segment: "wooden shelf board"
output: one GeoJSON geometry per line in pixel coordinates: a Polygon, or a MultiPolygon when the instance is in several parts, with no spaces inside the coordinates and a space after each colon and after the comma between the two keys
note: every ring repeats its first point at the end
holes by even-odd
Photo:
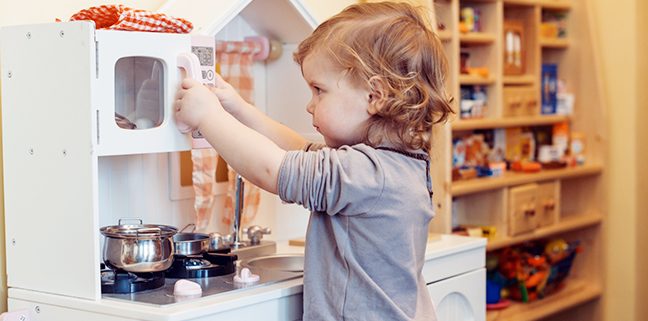
{"type": "MultiPolygon", "coordinates": [[[[487,251],[497,250],[498,249],[528,241],[544,238],[561,233],[585,228],[591,226],[597,225],[601,223],[603,219],[603,215],[596,213],[598,214],[588,214],[574,215],[563,218],[558,222],[550,226],[538,228],[531,232],[511,237],[505,236],[501,238],[497,238],[493,240],[489,240],[487,247],[487,251]]],[[[502,231],[504,234],[506,231],[502,231]]]]}
{"type": "Polygon", "coordinates": [[[505,0],[502,2],[506,5],[518,5],[531,6],[536,5],[538,1],[536,0],[505,0]]]}
{"type": "Polygon", "coordinates": [[[446,30],[439,30],[437,33],[438,36],[441,41],[446,42],[450,41],[452,39],[452,35],[450,31],[446,30]]]}
{"type": "Polygon", "coordinates": [[[506,85],[532,85],[536,82],[536,77],[533,75],[525,74],[527,75],[513,76],[504,76],[503,79],[503,84],[506,85]]]}
{"type": "Polygon", "coordinates": [[[535,116],[523,116],[519,117],[497,118],[468,119],[458,120],[452,123],[452,130],[457,131],[481,129],[514,127],[531,126],[546,125],[569,121],[569,116],[563,115],[539,115],[535,116]]]}
{"type": "Polygon", "coordinates": [[[459,76],[459,80],[461,85],[487,85],[494,84],[495,82],[495,78],[491,76],[487,77],[476,76],[472,75],[467,75],[463,74],[459,76]]]}
{"type": "Polygon", "coordinates": [[[572,7],[572,2],[569,0],[538,0],[538,4],[544,9],[563,10],[570,10],[572,7]]]}
{"type": "Polygon", "coordinates": [[[586,165],[561,169],[543,170],[536,173],[519,173],[508,171],[501,176],[497,177],[493,177],[479,178],[462,181],[456,181],[451,184],[450,192],[453,197],[492,190],[505,187],[546,180],[571,178],[599,174],[603,171],[603,166],[586,164],[586,165]]]}
{"type": "Polygon", "coordinates": [[[489,311],[487,313],[487,321],[515,321],[519,320],[532,321],[539,320],[574,307],[599,298],[602,294],[601,286],[582,280],[568,278],[565,287],[557,292],[542,299],[529,303],[514,303],[506,309],[489,311]]]}
{"type": "Polygon", "coordinates": [[[468,33],[464,33],[460,34],[460,41],[462,45],[485,45],[494,43],[496,39],[496,35],[489,33],[472,32],[468,33]]]}
{"type": "Polygon", "coordinates": [[[569,40],[564,38],[541,38],[540,41],[540,45],[544,48],[565,49],[569,47],[569,40]]]}

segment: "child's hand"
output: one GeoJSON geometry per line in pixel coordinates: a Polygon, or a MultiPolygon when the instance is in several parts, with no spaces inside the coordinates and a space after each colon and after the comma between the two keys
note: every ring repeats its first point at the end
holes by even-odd
{"type": "Polygon", "coordinates": [[[194,79],[186,78],[182,82],[181,87],[177,93],[175,103],[176,117],[178,121],[185,124],[193,129],[200,128],[201,122],[210,117],[208,116],[223,107],[218,98],[206,87],[194,79]]]}
{"type": "Polygon", "coordinates": [[[220,75],[216,74],[216,82],[215,87],[209,87],[211,90],[218,98],[225,110],[232,114],[235,114],[247,104],[248,104],[233,87],[233,86],[224,80],[220,75]]]}

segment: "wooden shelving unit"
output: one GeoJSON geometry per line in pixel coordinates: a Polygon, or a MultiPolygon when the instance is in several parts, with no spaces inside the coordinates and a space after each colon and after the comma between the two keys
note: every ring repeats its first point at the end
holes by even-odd
{"type": "Polygon", "coordinates": [[[603,92],[597,54],[590,25],[592,21],[588,0],[435,0],[433,5],[437,8],[436,16],[447,28],[443,33],[443,43],[449,60],[448,91],[455,99],[456,120],[435,129],[433,133],[433,161],[431,169],[435,187],[434,199],[437,215],[431,224],[430,231],[434,233],[450,233],[456,225],[495,227],[496,235],[488,244],[487,250],[492,251],[529,241],[559,237],[571,241],[581,241],[584,251],[578,254],[565,288],[550,296],[529,304],[515,303],[505,310],[488,312],[487,320],[586,320],[575,313],[586,313],[588,320],[601,321],[602,304],[596,299],[603,295],[603,225],[608,214],[601,210],[606,208],[606,173],[607,135],[603,92]],[[470,136],[472,131],[505,130],[507,138],[517,128],[534,128],[553,125],[567,122],[571,132],[578,132],[586,141],[584,165],[529,173],[506,172],[501,176],[452,181],[453,158],[455,139],[470,136]],[[525,114],[514,114],[505,112],[511,93],[520,88],[527,90],[539,106],[542,101],[541,91],[543,87],[542,64],[556,64],[558,69],[558,78],[565,82],[577,102],[571,115],[543,114],[539,111],[525,114]],[[527,187],[541,189],[552,185],[554,195],[558,196],[554,219],[537,224],[536,228],[529,231],[513,232],[513,192],[527,187]],[[506,42],[504,31],[505,21],[520,21],[525,32],[521,43],[524,68],[519,74],[505,74],[504,57],[506,42]],[[462,118],[472,115],[460,112],[461,98],[471,86],[479,86],[488,94],[485,114],[478,118],[462,118]],[[541,22],[548,15],[566,17],[567,37],[550,39],[541,37],[541,22]],[[475,32],[461,33],[459,23],[464,7],[472,7],[479,15],[480,26],[475,32]],[[461,74],[461,53],[468,66],[488,70],[488,77],[461,74]],[[592,68],[582,68],[583,64],[592,68]]]}

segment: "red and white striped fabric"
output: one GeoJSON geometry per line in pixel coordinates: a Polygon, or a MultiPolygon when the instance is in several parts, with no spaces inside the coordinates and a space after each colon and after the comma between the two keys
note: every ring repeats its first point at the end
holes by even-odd
{"type": "Polygon", "coordinates": [[[123,5],[102,5],[82,10],[73,15],[69,21],[84,20],[90,20],[95,22],[97,29],[104,29],[134,31],[141,31],[171,33],[189,33],[193,28],[193,24],[185,19],[171,17],[164,14],[130,8],[123,5]]]}
{"type": "MultiPolygon", "coordinates": [[[[254,81],[252,73],[253,57],[260,49],[260,44],[249,41],[218,41],[216,45],[216,60],[219,66],[218,70],[222,77],[233,86],[246,101],[253,103],[254,81]]],[[[213,192],[216,184],[214,171],[219,161],[218,154],[212,149],[194,149],[191,153],[193,165],[192,177],[194,186],[195,197],[194,206],[197,216],[196,222],[197,230],[204,231],[210,224],[211,219],[210,214],[213,210],[214,200],[213,192]]],[[[260,189],[246,180],[244,190],[243,211],[241,217],[241,224],[248,224],[255,218],[260,201],[260,189]]],[[[225,225],[226,230],[231,229],[234,215],[235,185],[236,174],[228,165],[228,183],[221,223],[225,225]]],[[[225,165],[223,160],[219,166],[225,165]]]]}
{"type": "MultiPolygon", "coordinates": [[[[252,70],[254,59],[254,55],[261,49],[258,43],[251,41],[218,41],[216,44],[216,59],[220,66],[220,73],[225,80],[233,86],[246,101],[253,103],[254,89],[254,81],[252,70]]],[[[245,179],[244,189],[243,210],[241,214],[241,225],[247,225],[251,223],[256,216],[260,201],[260,189],[245,179]]],[[[232,226],[234,215],[235,191],[235,181],[236,173],[232,168],[228,166],[228,185],[222,221],[224,225],[232,226]]]]}

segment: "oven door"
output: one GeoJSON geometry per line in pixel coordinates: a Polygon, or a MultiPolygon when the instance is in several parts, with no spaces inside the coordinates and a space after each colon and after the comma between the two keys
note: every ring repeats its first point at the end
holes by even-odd
{"type": "Polygon", "coordinates": [[[176,124],[173,111],[174,98],[183,75],[178,66],[179,57],[185,56],[191,52],[191,36],[183,34],[96,30],[96,59],[97,65],[95,85],[93,89],[96,104],[93,108],[96,121],[95,150],[99,156],[168,152],[189,150],[191,146],[190,135],[181,133],[176,124]]]}

